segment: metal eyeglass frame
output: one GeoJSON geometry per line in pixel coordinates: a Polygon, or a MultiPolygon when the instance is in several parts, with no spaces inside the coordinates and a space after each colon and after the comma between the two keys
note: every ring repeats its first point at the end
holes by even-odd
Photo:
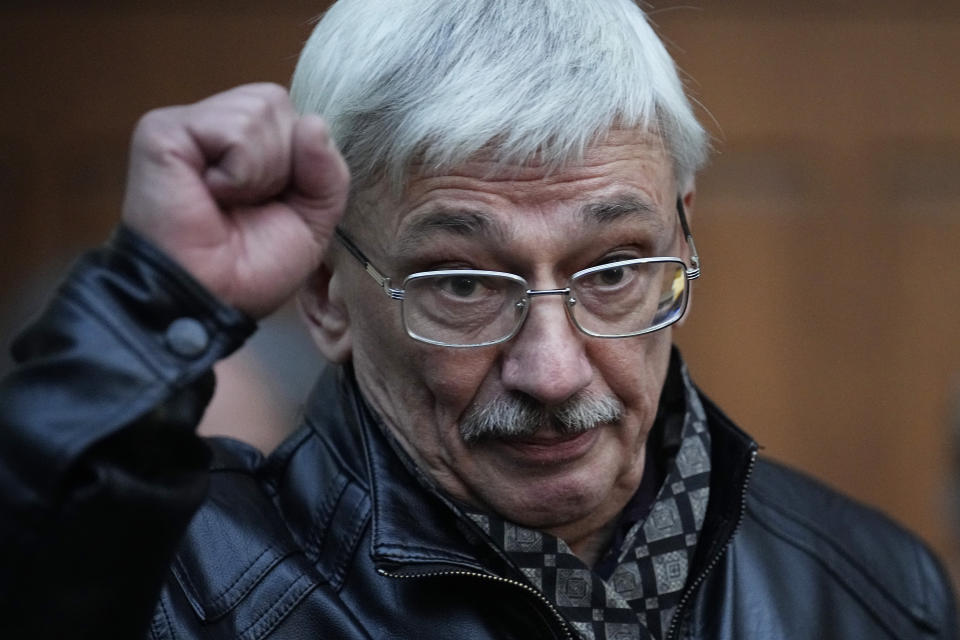
{"type": "MultiPolygon", "coordinates": [[[[410,338],[429,344],[455,348],[465,348],[495,345],[508,341],[516,335],[525,322],[530,299],[538,296],[563,295],[567,297],[566,309],[568,317],[579,331],[589,336],[603,338],[616,338],[631,337],[657,331],[677,322],[685,314],[689,296],[689,287],[685,287],[683,307],[678,316],[670,321],[632,333],[611,335],[599,334],[586,329],[579,323],[573,314],[572,307],[576,302],[569,286],[561,289],[525,289],[525,298],[518,301],[517,305],[523,305],[523,312],[512,332],[501,338],[477,344],[454,344],[430,339],[413,333],[403,319],[404,327],[410,338]]],[[[405,286],[410,280],[436,276],[456,276],[466,272],[473,275],[505,277],[527,286],[527,281],[520,276],[505,272],[478,270],[441,270],[412,273],[404,279],[404,288],[392,288],[391,279],[376,268],[359,248],[340,228],[335,227],[335,236],[344,247],[362,266],[366,272],[390,298],[401,301],[405,300],[405,286]]],[[[696,279],[701,275],[700,260],[685,213],[682,197],[678,196],[676,206],[682,230],[691,253],[689,267],[681,258],[664,256],[630,260],[598,265],[579,271],[571,276],[571,281],[580,276],[624,263],[677,262],[683,264],[685,276],[688,281],[696,279]]]]}

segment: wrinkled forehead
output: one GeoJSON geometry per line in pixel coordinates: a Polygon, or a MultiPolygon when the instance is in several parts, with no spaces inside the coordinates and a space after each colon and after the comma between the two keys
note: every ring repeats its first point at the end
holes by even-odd
{"type": "Polygon", "coordinates": [[[401,190],[382,183],[355,193],[346,225],[355,233],[381,243],[406,236],[408,228],[425,229],[445,226],[475,231],[492,218],[508,225],[510,216],[522,211],[541,211],[549,223],[549,215],[590,215],[598,220],[612,219],[625,212],[671,215],[677,194],[673,160],[659,137],[646,130],[626,130],[614,129],[576,156],[557,164],[540,162],[537,157],[520,164],[504,163],[495,149],[486,149],[456,167],[436,168],[420,165],[413,167],[401,190]]]}

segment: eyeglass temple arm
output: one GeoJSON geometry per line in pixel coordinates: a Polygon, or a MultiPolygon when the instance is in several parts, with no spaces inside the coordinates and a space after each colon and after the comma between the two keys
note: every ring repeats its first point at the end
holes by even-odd
{"type": "Polygon", "coordinates": [[[378,284],[390,296],[396,298],[398,293],[402,296],[402,291],[394,289],[390,286],[390,279],[376,269],[365,255],[339,227],[336,227],[334,231],[336,237],[348,252],[361,263],[364,269],[378,284]]]}
{"type": "Polygon", "coordinates": [[[682,229],[692,253],[690,257],[691,266],[687,271],[687,277],[692,280],[700,277],[700,259],[694,241],[685,213],[682,196],[678,195],[677,200],[677,208],[682,229]]]}

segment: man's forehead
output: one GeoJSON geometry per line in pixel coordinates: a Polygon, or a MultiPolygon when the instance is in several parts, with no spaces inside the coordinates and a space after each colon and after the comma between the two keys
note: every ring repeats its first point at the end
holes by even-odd
{"type": "MultiPolygon", "coordinates": [[[[450,235],[471,238],[482,238],[487,241],[506,243],[511,235],[510,217],[502,215],[495,211],[439,205],[411,215],[401,226],[396,238],[396,251],[402,254],[414,251],[426,238],[436,235],[450,235]]],[[[659,233],[665,225],[662,214],[657,205],[641,194],[623,193],[608,197],[590,200],[573,208],[570,213],[578,226],[585,229],[594,226],[609,225],[619,222],[632,222],[646,226],[654,233],[659,233]]],[[[557,214],[557,223],[562,222],[557,214]]]]}
{"type": "MultiPolygon", "coordinates": [[[[404,232],[416,235],[438,231],[460,235],[471,235],[489,232],[495,227],[497,220],[488,210],[439,205],[432,207],[414,214],[405,223],[404,232]]],[[[657,205],[643,194],[623,193],[607,197],[592,199],[576,208],[576,214],[583,223],[598,223],[611,222],[627,217],[634,217],[646,219],[656,219],[658,211],[657,205]]]]}
{"type": "Polygon", "coordinates": [[[644,131],[621,131],[615,131],[585,151],[583,157],[556,168],[533,163],[518,165],[499,165],[492,156],[484,154],[451,169],[426,175],[413,172],[403,192],[390,194],[385,187],[366,194],[362,225],[395,247],[397,242],[416,241],[426,235],[447,234],[466,236],[498,233],[518,210],[549,211],[584,224],[607,223],[628,219],[656,224],[671,206],[676,194],[672,161],[658,137],[644,131]]]}

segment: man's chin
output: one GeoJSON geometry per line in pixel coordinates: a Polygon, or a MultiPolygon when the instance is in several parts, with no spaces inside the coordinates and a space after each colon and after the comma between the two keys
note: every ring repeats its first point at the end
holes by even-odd
{"type": "Polygon", "coordinates": [[[553,482],[542,479],[538,479],[519,489],[500,504],[490,505],[494,511],[509,521],[528,528],[559,534],[570,529],[576,529],[578,523],[590,520],[592,515],[603,503],[602,493],[597,487],[584,483],[581,479],[572,475],[561,477],[553,482]]]}

